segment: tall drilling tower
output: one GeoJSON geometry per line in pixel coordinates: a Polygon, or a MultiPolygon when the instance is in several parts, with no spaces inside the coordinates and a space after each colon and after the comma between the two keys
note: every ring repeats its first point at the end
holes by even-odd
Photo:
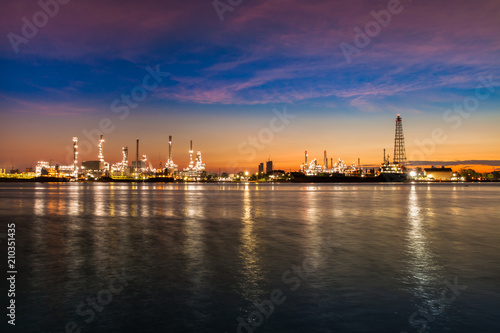
{"type": "Polygon", "coordinates": [[[398,113],[396,120],[395,137],[394,149],[393,162],[394,164],[405,165],[406,165],[407,162],[405,148],[404,137],[402,125],[402,119],[398,113]]]}

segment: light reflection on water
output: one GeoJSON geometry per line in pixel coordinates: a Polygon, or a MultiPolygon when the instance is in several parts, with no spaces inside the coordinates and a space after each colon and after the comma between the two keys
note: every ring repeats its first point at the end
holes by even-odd
{"type": "Polygon", "coordinates": [[[242,278],[239,282],[241,297],[250,302],[258,299],[265,293],[261,286],[265,278],[263,272],[262,265],[259,251],[260,251],[259,241],[255,229],[255,219],[259,217],[257,212],[253,211],[252,207],[251,195],[248,184],[245,184],[243,191],[243,205],[242,218],[241,245],[239,249],[239,256],[242,261],[242,278]]]}
{"type": "MultiPolygon", "coordinates": [[[[424,211],[421,204],[419,203],[418,192],[414,186],[411,186],[408,201],[408,220],[409,224],[408,239],[408,246],[407,253],[409,257],[408,264],[408,269],[413,282],[415,295],[420,298],[427,297],[426,288],[436,283],[435,278],[436,263],[429,247],[429,241],[427,237],[428,229],[432,228],[434,212],[431,210],[424,211]]],[[[427,190],[422,194],[432,201],[432,197],[427,190]]]]}
{"type": "Polygon", "coordinates": [[[285,291],[287,300],[259,330],[301,332],[351,331],[410,332],[408,317],[422,305],[436,299],[444,280],[451,280],[456,276],[467,283],[468,289],[432,324],[435,331],[467,332],[469,320],[481,331],[487,331],[497,325],[491,321],[500,295],[499,272],[500,251],[497,203],[500,198],[500,186],[357,184],[122,184],[32,184],[0,186],[2,220],[16,222],[19,259],[24,264],[19,298],[25,306],[19,311],[28,331],[63,331],[67,320],[83,320],[75,314],[75,307],[89,296],[94,295],[110,280],[111,268],[131,270],[138,277],[86,330],[95,332],[106,331],[98,325],[104,321],[118,332],[156,332],[158,327],[180,331],[236,331],[236,317],[254,310],[253,302],[266,299],[275,287],[285,291]],[[304,258],[316,259],[318,266],[308,281],[302,281],[299,289],[293,293],[280,276],[293,265],[300,264],[304,258]],[[323,245],[329,235],[339,246],[328,260],[318,260],[325,255],[323,245]],[[46,310],[59,308],[57,314],[46,310]],[[142,324],[147,316],[148,326],[142,324]]]}
{"type": "Polygon", "coordinates": [[[319,226],[319,225],[328,221],[323,221],[324,216],[320,214],[321,210],[318,206],[324,201],[319,198],[324,193],[318,193],[315,187],[310,187],[306,193],[306,197],[305,198],[306,202],[305,219],[304,217],[305,225],[305,232],[307,239],[307,249],[304,256],[312,260],[319,265],[314,268],[321,269],[319,258],[325,253],[321,253],[322,249],[320,247],[325,241],[322,237],[319,226]]]}

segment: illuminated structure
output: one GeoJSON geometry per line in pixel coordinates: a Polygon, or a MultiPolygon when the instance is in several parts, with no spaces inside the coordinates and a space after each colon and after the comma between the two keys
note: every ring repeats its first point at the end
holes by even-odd
{"type": "Polygon", "coordinates": [[[141,166],[141,170],[142,172],[146,172],[148,171],[147,164],[147,157],[146,155],[142,155],[141,166]]]}
{"type": "Polygon", "coordinates": [[[104,169],[104,163],[103,163],[99,161],[83,161],[82,164],[82,168],[87,176],[91,176],[95,177],[101,175],[104,169]]]}
{"type": "Polygon", "coordinates": [[[187,180],[200,180],[204,178],[205,170],[205,165],[202,161],[201,151],[197,151],[196,159],[197,160],[193,161],[193,157],[192,140],[190,142],[190,148],[189,152],[190,156],[190,161],[188,167],[184,169],[183,174],[182,172],[183,177],[187,180]]]}
{"type": "Polygon", "coordinates": [[[404,138],[402,126],[402,119],[398,113],[396,120],[393,163],[390,163],[390,158],[386,154],[384,148],[384,156],[383,163],[380,169],[380,174],[384,176],[388,181],[401,181],[405,180],[407,176],[405,172],[406,171],[405,164],[407,163],[405,149],[404,138]]]}
{"type": "Polygon", "coordinates": [[[205,171],[205,165],[202,161],[201,151],[197,151],[196,164],[194,169],[199,172],[204,171],[205,171]]]}
{"type": "Polygon", "coordinates": [[[99,160],[103,165],[103,171],[108,172],[110,168],[109,163],[105,162],[103,154],[103,143],[106,141],[103,139],[103,135],[100,135],[100,138],[98,146],[99,150],[99,154],[98,156],[99,160]]]}
{"type": "Polygon", "coordinates": [[[325,165],[321,166],[315,158],[307,165],[307,159],[308,155],[306,150],[305,159],[306,164],[302,164],[300,167],[301,172],[302,172],[309,176],[315,176],[321,174],[332,174],[332,173],[348,175],[352,175],[361,171],[360,167],[356,166],[354,162],[349,166],[344,161],[339,158],[337,163],[333,164],[333,159],[328,167],[328,160],[326,155],[326,151],[324,151],[324,159],[325,165]]]}
{"type": "Polygon", "coordinates": [[[50,163],[48,162],[40,161],[36,163],[35,173],[37,177],[38,177],[42,175],[42,171],[51,169],[50,163]]]}
{"type": "Polygon", "coordinates": [[[78,178],[78,139],[77,137],[73,137],[73,177],[78,178]]]}
{"type": "Polygon", "coordinates": [[[440,181],[445,181],[458,180],[457,176],[453,174],[453,172],[452,168],[447,168],[444,166],[440,167],[442,168],[437,168],[433,166],[430,168],[425,168],[424,171],[426,179],[426,180],[435,181],[433,180],[440,181]]]}
{"type": "Polygon", "coordinates": [[[38,177],[44,176],[62,178],[66,178],[71,177],[77,179],[79,175],[78,158],[78,138],[73,136],[73,163],[69,165],[64,165],[54,164],[52,162],[38,161],[35,168],[35,176],[38,177]]]}
{"type": "Polygon", "coordinates": [[[72,177],[74,174],[74,165],[53,165],[49,162],[40,161],[36,163],[35,174],[36,177],[45,176],[62,178],[65,177],[72,177]]]}
{"type": "Polygon", "coordinates": [[[190,160],[189,164],[188,169],[192,169],[194,168],[193,163],[193,154],[192,143],[192,139],[190,142],[190,151],[189,149],[190,160]]]}
{"type": "Polygon", "coordinates": [[[135,171],[135,175],[137,176],[139,165],[139,140],[137,137],[136,144],[136,156],[135,165],[133,161],[132,163],[132,167],[133,167],[135,171]]]}
{"type": "MultiPolygon", "coordinates": [[[[167,163],[165,165],[165,170],[168,175],[173,176],[178,170],[178,166],[173,162],[172,157],[172,136],[169,136],[169,155],[167,163]]],[[[191,151],[189,152],[192,152],[192,141],[191,144],[191,151]]]]}
{"type": "Polygon", "coordinates": [[[122,147],[122,166],[124,167],[128,167],[128,147],[122,147]]]}
{"type": "Polygon", "coordinates": [[[122,147],[122,161],[119,163],[113,164],[111,170],[114,172],[118,172],[122,173],[122,176],[128,176],[130,172],[130,169],[128,163],[128,147],[122,147]]]}
{"type": "Polygon", "coordinates": [[[146,155],[143,155],[143,156],[142,160],[136,161],[132,161],[132,169],[134,169],[136,173],[143,173],[147,171],[146,164],[146,155]]]}
{"type": "MultiPolygon", "coordinates": [[[[314,159],[308,164],[301,165],[301,171],[305,173],[307,175],[316,175],[322,172],[322,167],[318,164],[316,159],[314,159]]],[[[307,152],[306,154],[306,163],[307,161],[307,152]]]]}
{"type": "Polygon", "coordinates": [[[390,163],[390,156],[386,155],[386,151],[384,148],[384,156],[383,163],[381,166],[381,170],[380,170],[382,174],[402,174],[403,172],[401,165],[396,163],[390,163]]]}
{"type": "Polygon", "coordinates": [[[99,152],[98,157],[99,161],[104,163],[103,150],[103,144],[104,142],[103,135],[100,135],[99,143],[98,144],[98,148],[99,152]]]}
{"type": "Polygon", "coordinates": [[[86,176],[96,177],[100,177],[104,173],[108,173],[110,170],[110,166],[108,162],[105,162],[103,154],[103,144],[105,141],[102,134],[98,142],[98,161],[82,161],[82,168],[85,172],[86,176]]]}
{"type": "Polygon", "coordinates": [[[396,120],[395,137],[394,148],[393,163],[402,166],[407,164],[404,139],[402,124],[402,119],[398,113],[396,120]]]}
{"type": "Polygon", "coordinates": [[[381,174],[387,177],[398,177],[402,179],[406,178],[405,169],[405,165],[407,162],[405,148],[404,138],[402,126],[402,118],[398,113],[396,120],[394,150],[393,162],[391,164],[388,154],[387,157],[384,148],[384,156],[383,163],[380,170],[381,174]]]}

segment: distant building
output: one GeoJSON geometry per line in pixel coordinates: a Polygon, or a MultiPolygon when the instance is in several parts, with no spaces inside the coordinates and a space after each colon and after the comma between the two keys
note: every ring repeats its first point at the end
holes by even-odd
{"type": "Polygon", "coordinates": [[[131,164],[132,169],[135,170],[136,166],[138,169],[142,169],[146,168],[146,163],[144,161],[138,160],[140,161],[132,161],[131,164]]]}
{"type": "Polygon", "coordinates": [[[444,166],[440,167],[442,168],[437,168],[433,166],[430,168],[425,168],[424,171],[425,175],[428,180],[447,181],[448,181],[452,180],[453,174],[453,170],[444,166]]]}
{"type": "Polygon", "coordinates": [[[73,165],[68,166],[64,165],[53,165],[49,162],[39,161],[36,165],[35,174],[37,177],[41,176],[62,177],[66,177],[73,173],[73,165]]]}
{"type": "Polygon", "coordinates": [[[258,171],[259,175],[264,173],[264,163],[260,163],[258,167],[258,171]]]}
{"type": "Polygon", "coordinates": [[[266,174],[268,174],[272,172],[273,170],[273,162],[271,161],[267,161],[266,164],[266,174]]]}
{"type": "Polygon", "coordinates": [[[104,168],[104,162],[98,160],[96,161],[83,161],[82,164],[82,169],[86,172],[98,172],[103,170],[104,168]]]}

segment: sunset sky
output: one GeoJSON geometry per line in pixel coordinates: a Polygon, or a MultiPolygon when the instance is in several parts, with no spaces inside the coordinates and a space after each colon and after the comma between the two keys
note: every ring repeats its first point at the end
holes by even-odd
{"type": "Polygon", "coordinates": [[[100,126],[105,137],[104,156],[111,164],[121,160],[121,146],[129,146],[131,160],[135,153],[135,139],[140,138],[140,154],[146,154],[155,167],[167,160],[169,135],[173,135],[173,160],[183,169],[188,163],[189,140],[193,140],[194,150],[201,150],[208,170],[256,170],[259,163],[271,158],[278,169],[297,170],[306,151],[322,163],[324,149],[335,160],[341,158],[349,163],[361,158],[361,164],[377,165],[382,162],[384,147],[392,157],[395,116],[402,115],[408,159],[419,164],[475,165],[489,171],[500,166],[500,1],[370,1],[231,0],[215,2],[211,0],[169,1],[71,1],[61,5],[54,0],[30,1],[2,0],[0,30],[2,37],[0,45],[0,168],[25,168],[43,159],[69,165],[73,136],[80,138],[81,160],[97,160],[97,137],[100,126]],[[41,3],[47,3],[48,14],[43,14],[41,3]]]}

